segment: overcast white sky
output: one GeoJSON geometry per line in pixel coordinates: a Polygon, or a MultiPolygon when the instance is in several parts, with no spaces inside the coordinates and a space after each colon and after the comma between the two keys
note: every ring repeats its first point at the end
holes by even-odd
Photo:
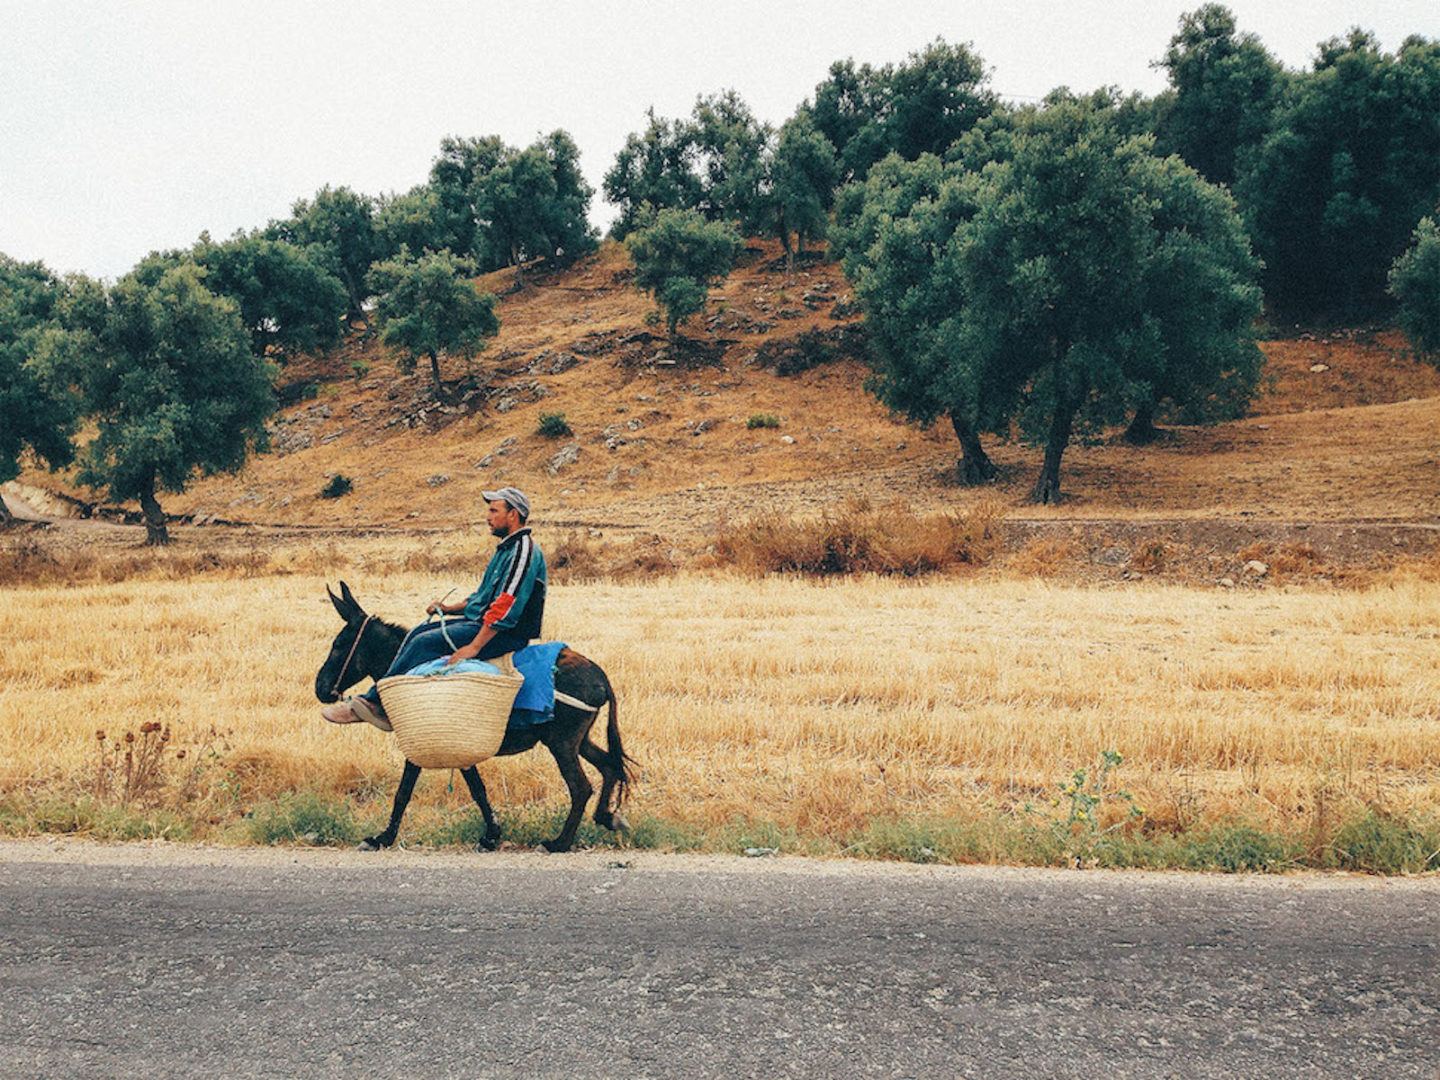
{"type": "MultiPolygon", "coordinates": [[[[496,134],[520,146],[559,126],[569,130],[580,146],[585,173],[596,188],[628,132],[638,129],[647,105],[670,117],[688,112],[696,95],[734,86],[761,117],[779,124],[812,91],[834,59],[896,62],[937,36],[972,43],[993,71],[992,86],[1005,95],[1038,97],[1061,83],[1083,91],[1106,83],[1154,94],[1165,82],[1150,64],[1162,54],[1182,12],[1202,3],[1156,0],[863,3],[767,0],[631,3],[601,2],[226,2],[219,0],[95,3],[0,0],[0,251],[62,270],[116,277],[151,249],[189,245],[203,229],[218,237],[266,223],[327,182],[377,194],[422,182],[442,136],[496,134]]],[[[1410,32],[1440,38],[1440,4],[1433,0],[1231,1],[1243,30],[1253,31],[1289,67],[1308,66],[1318,42],[1360,24],[1391,50],[1410,32]]],[[[614,215],[597,197],[591,217],[602,226],[614,215]]]]}

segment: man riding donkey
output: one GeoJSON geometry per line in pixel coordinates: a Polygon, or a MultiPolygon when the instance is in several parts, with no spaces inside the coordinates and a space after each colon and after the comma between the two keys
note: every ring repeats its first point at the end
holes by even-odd
{"type": "MultiPolygon", "coordinates": [[[[526,524],[531,512],[527,496],[513,486],[481,494],[488,504],[487,523],[492,534],[500,541],[476,590],[463,602],[448,605],[437,599],[428,605],[426,613],[464,616],[440,626],[427,622],[410,630],[385,675],[403,674],[421,664],[447,656],[451,664],[470,659],[486,660],[520,650],[540,635],[547,584],[546,560],[526,524]]],[[[365,692],[322,708],[323,718],[341,725],[365,720],[383,731],[393,730],[382,706],[377,685],[365,692]]]]}

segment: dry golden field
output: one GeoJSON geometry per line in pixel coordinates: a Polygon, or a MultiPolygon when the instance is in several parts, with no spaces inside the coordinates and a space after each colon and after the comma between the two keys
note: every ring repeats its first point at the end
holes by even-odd
{"type": "MultiPolygon", "coordinates": [[[[1050,809],[1059,783],[1109,749],[1125,758],[1113,778],[1145,811],[1131,830],[1175,833],[1222,821],[1245,821],[1287,836],[1317,838],[1366,806],[1385,815],[1428,817],[1440,808],[1440,583],[1402,576],[1363,589],[1226,591],[1164,585],[1072,586],[994,575],[909,582],[863,577],[826,582],[711,574],[633,583],[580,583],[553,587],[546,630],[603,664],[617,689],[626,748],[644,768],[629,811],[702,831],[748,821],[834,851],[877,820],[985,821],[1050,809]]],[[[295,560],[302,572],[4,589],[0,597],[0,800],[82,799],[92,792],[100,759],[97,728],[111,741],[149,721],[173,729],[166,787],[152,795],[205,834],[220,835],[248,806],[286,791],[312,790],[360,803],[362,823],[380,822],[401,763],[389,737],[361,724],[338,729],[321,721],[311,684],[338,624],[312,556],[295,560]]],[[[544,750],[481,766],[500,814],[563,802],[563,785],[544,750]]],[[[438,591],[471,583],[426,572],[354,573],[348,578],[362,604],[385,617],[404,622],[438,591]]],[[[434,777],[422,782],[412,825],[465,810],[464,794],[434,777]]],[[[1101,811],[1114,817],[1127,806],[1110,798],[1101,811]]]]}

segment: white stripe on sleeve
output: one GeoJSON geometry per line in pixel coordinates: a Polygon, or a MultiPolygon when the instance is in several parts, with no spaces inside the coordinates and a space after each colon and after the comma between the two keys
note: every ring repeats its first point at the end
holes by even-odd
{"type": "Polygon", "coordinates": [[[501,592],[515,597],[519,587],[528,569],[531,558],[532,539],[527,535],[520,539],[511,572],[501,592]]]}

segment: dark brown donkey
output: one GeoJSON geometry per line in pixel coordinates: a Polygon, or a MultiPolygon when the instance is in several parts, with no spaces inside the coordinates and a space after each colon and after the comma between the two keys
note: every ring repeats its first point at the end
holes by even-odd
{"type": "MultiPolygon", "coordinates": [[[[615,694],[602,668],[567,647],[558,656],[555,677],[555,691],[593,706],[588,711],[557,700],[552,722],[508,730],[496,756],[516,755],[541,743],[551,751],[571,796],[571,809],[558,837],[541,843],[550,853],[569,850],[593,788],[578,760],[582,757],[601,773],[602,784],[593,820],[612,831],[627,827],[618,810],[633,779],[633,760],[623,750],[617,719],[615,694]],[[601,707],[609,703],[605,751],[589,739],[590,731],[601,707]]],[[[365,613],[342,580],[338,598],[326,585],[330,600],[345,624],[334,639],[328,657],[316,676],[316,696],[324,703],[336,701],[344,691],[366,677],[382,678],[397,653],[407,631],[365,613]]],[[[383,832],[361,842],[360,849],[375,851],[392,845],[422,767],[406,760],[388,826],[383,832]]],[[[495,850],[502,835],[476,766],[460,770],[470,792],[482,812],[486,830],[476,850],[495,850]]]]}

